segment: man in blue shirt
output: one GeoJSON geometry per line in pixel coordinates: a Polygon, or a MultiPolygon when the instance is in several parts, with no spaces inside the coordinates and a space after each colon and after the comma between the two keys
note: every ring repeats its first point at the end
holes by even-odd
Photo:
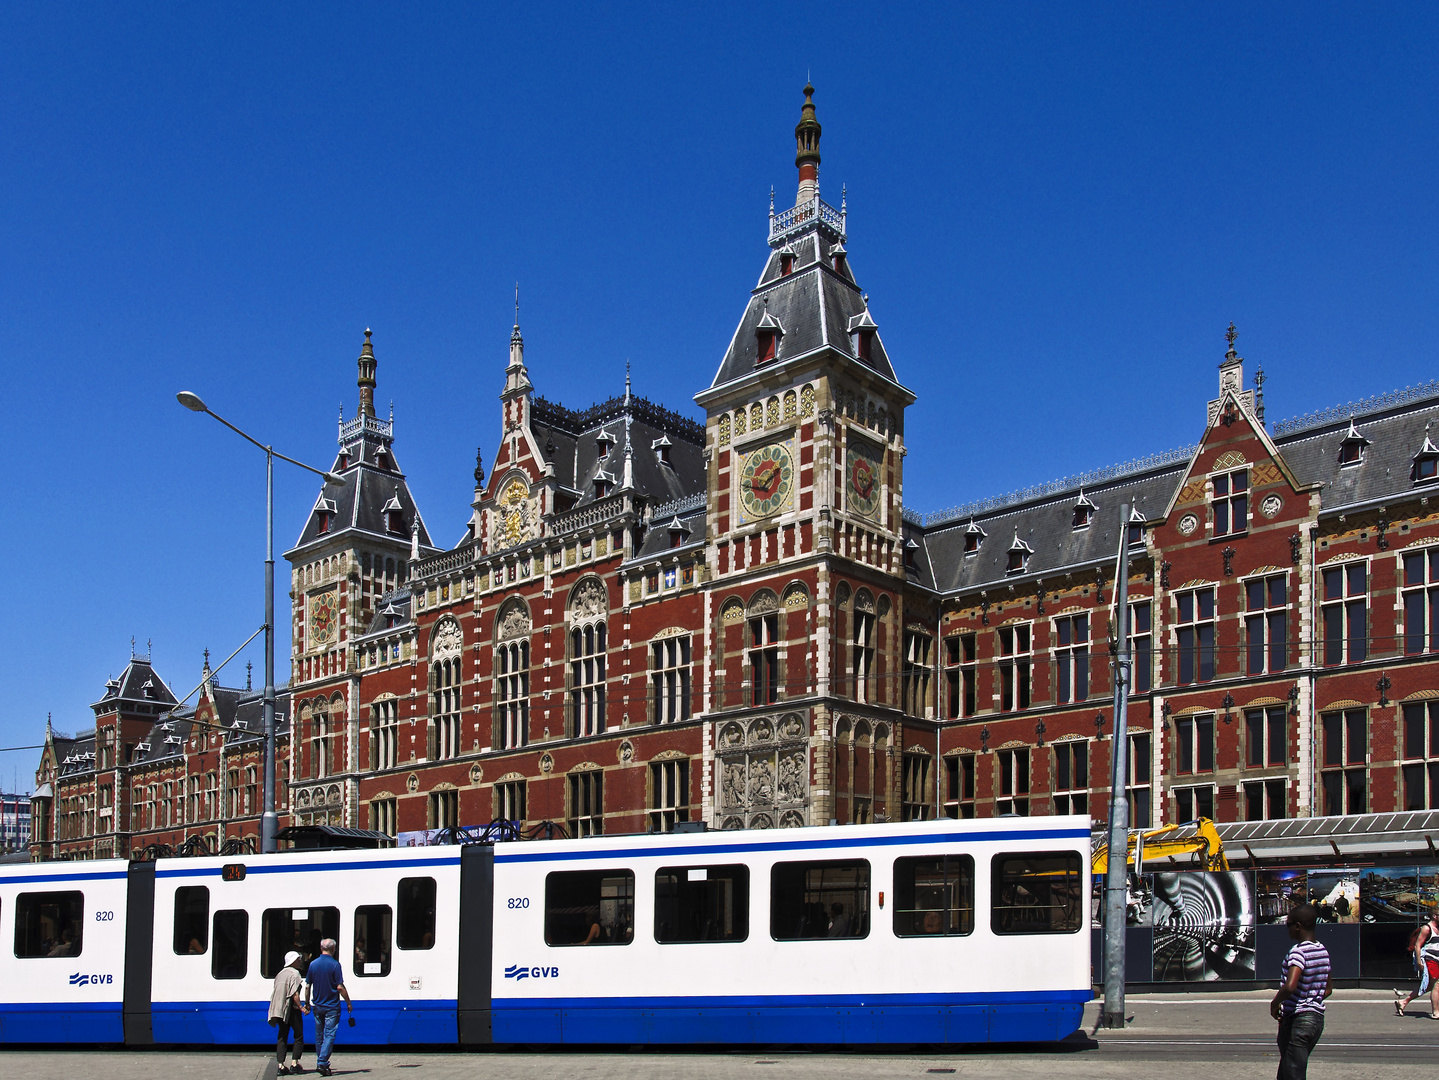
{"type": "Polygon", "coordinates": [[[341,966],[336,958],[337,942],[332,937],[321,940],[321,955],[310,962],[306,977],[306,998],[315,1018],[317,1052],[317,1072],[322,1076],[331,1076],[330,1058],[338,1028],[341,997],[348,1007],[353,1025],[353,1004],[344,983],[341,966]]]}

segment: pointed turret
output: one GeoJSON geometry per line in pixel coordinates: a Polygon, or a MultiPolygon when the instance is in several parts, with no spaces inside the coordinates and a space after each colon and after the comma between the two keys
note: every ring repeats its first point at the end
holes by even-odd
{"type": "Polygon", "coordinates": [[[814,199],[818,193],[818,173],[820,161],[819,147],[821,132],[821,127],[816,118],[815,107],[812,99],[815,89],[811,83],[804,87],[805,101],[802,107],[801,119],[795,130],[797,147],[796,164],[799,171],[799,182],[796,205],[802,205],[814,199]]]}
{"type": "Polygon", "coordinates": [[[359,373],[357,383],[360,389],[358,416],[374,417],[375,413],[373,400],[376,383],[376,361],[371,340],[372,331],[367,327],[364,332],[365,340],[357,361],[359,373]]]}

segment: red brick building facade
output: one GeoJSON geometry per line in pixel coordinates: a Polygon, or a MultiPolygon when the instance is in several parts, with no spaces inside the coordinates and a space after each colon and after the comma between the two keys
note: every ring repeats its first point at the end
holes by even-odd
{"type": "MultiPolygon", "coordinates": [[[[394,458],[394,424],[373,413],[377,363],[366,332],[356,418],[342,422],[334,470],[346,480],[321,492],[292,551],[293,658],[283,743],[285,823],[329,822],[399,834],[500,819],[564,822],[572,835],[669,829],[687,819],[726,829],[935,817],[1108,811],[1116,553],[1125,533],[1134,666],[1129,787],[1136,825],[1208,816],[1223,820],[1439,807],[1439,454],[1429,428],[1439,416],[1439,383],[1267,428],[1259,389],[1246,389],[1232,327],[1215,400],[1194,411],[1196,446],[922,518],[903,507],[904,417],[917,396],[900,382],[848,259],[845,204],[838,211],[818,195],[819,129],[809,91],[796,134],[800,187],[794,208],[770,214],[767,258],[711,385],[696,395],[703,424],[625,392],[582,412],[537,396],[516,324],[501,387],[499,448],[478,465],[465,540],[449,551],[435,547],[394,458]]],[[[54,738],[42,768],[55,839],[35,843],[39,857],[108,853],[185,835],[251,835],[259,831],[249,772],[259,746],[236,718],[258,698],[207,684],[183,737],[183,762],[98,757],[101,739],[127,752],[174,698],[144,713],[98,709],[93,749],[54,738]]]]}

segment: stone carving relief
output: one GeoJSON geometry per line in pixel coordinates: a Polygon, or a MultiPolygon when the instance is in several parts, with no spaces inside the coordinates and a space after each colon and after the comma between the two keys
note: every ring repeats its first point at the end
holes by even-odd
{"type": "Polygon", "coordinates": [[[506,640],[529,635],[532,626],[531,619],[523,604],[513,603],[502,611],[497,621],[497,635],[500,640],[506,640]]]}
{"type": "Polygon", "coordinates": [[[777,716],[725,722],[716,735],[717,770],[719,777],[719,818],[723,829],[790,827],[807,826],[809,805],[808,726],[802,713],[788,713],[777,716]]]}
{"type": "Polygon", "coordinates": [[[1181,518],[1178,524],[1178,530],[1183,536],[1188,536],[1195,532],[1199,524],[1197,515],[1191,513],[1187,513],[1181,518]]]}
{"type": "Polygon", "coordinates": [[[548,774],[553,771],[554,765],[553,757],[547,752],[541,756],[539,764],[542,773],[548,774]]]}
{"type": "Polygon", "coordinates": [[[604,585],[597,579],[589,578],[579,584],[572,593],[570,611],[572,619],[585,619],[601,617],[608,614],[608,596],[604,585]]]}
{"type": "Polygon", "coordinates": [[[457,622],[451,619],[444,619],[437,625],[432,641],[432,656],[436,659],[446,659],[461,652],[463,642],[462,633],[457,622]]]}
{"type": "Polygon", "coordinates": [[[1283,500],[1276,494],[1271,494],[1266,496],[1260,505],[1260,511],[1266,519],[1271,519],[1278,515],[1283,506],[1283,500]]]}
{"type": "Polygon", "coordinates": [[[751,598],[748,609],[751,614],[761,614],[777,612],[779,606],[778,599],[772,591],[766,589],[759,592],[751,598]]]}

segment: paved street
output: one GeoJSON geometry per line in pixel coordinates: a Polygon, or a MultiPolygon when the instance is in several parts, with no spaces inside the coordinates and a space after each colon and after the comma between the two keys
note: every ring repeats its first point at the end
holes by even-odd
{"type": "MultiPolygon", "coordinates": [[[[1112,1080],[1151,1080],[1161,1071],[1169,1077],[1208,1077],[1222,1068],[1225,1080],[1270,1079],[1276,1068],[1273,1028],[1265,1007],[1271,991],[1131,996],[1128,1003],[1133,1022],[1124,1032],[1093,1031],[1097,1002],[1086,1011],[1086,1035],[1057,1048],[980,1049],[973,1052],[903,1048],[892,1051],[816,1051],[771,1047],[719,1053],[646,1048],[627,1051],[377,1052],[336,1047],[335,1076],[361,1080],[667,1080],[703,1080],[731,1076],[746,1080],[957,1080],[1047,1080],[1055,1076],[1112,1080]]],[[[1416,1005],[1405,1019],[1394,1017],[1388,993],[1371,990],[1337,991],[1330,1003],[1325,1035],[1309,1067],[1314,1080],[1432,1080],[1439,1068],[1439,1024],[1416,1005]]],[[[258,1052],[168,1051],[45,1051],[0,1050],[0,1074],[20,1080],[75,1080],[89,1076],[115,1080],[151,1080],[158,1075],[183,1080],[274,1080],[271,1056],[258,1052]]]]}

